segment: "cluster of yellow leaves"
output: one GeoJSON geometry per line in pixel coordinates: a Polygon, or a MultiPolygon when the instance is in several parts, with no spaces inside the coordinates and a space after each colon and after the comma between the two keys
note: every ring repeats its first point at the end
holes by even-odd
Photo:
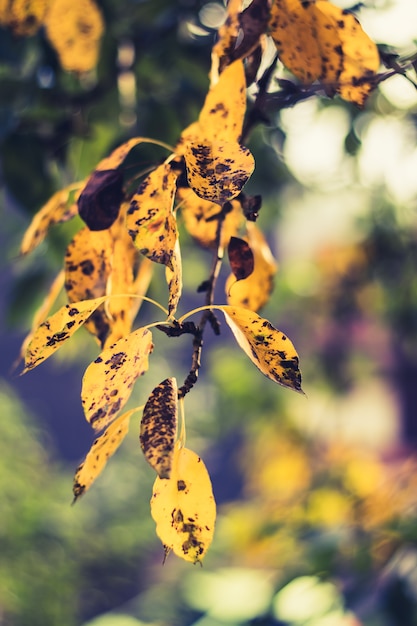
{"type": "MultiPolygon", "coordinates": [[[[276,383],[302,394],[298,355],[289,338],[256,312],[268,302],[277,266],[265,238],[255,224],[257,201],[242,192],[254,168],[254,157],[242,143],[246,113],[246,86],[255,80],[267,34],[272,35],[284,64],[303,82],[318,80],[326,84],[326,91],[362,104],[371,87],[371,73],[376,71],[377,55],[354,18],[325,1],[276,0],[271,7],[266,0],[254,0],[244,11],[238,0],[232,0],[228,6],[228,17],[212,53],[211,85],[197,121],[184,130],[175,148],[141,137],[131,138],[102,160],[87,179],[57,192],[39,212],[23,237],[21,252],[26,255],[43,241],[50,227],[79,215],[85,223],[67,247],[63,269],[37,314],[32,330],[22,346],[26,373],[57,351],[82,324],[94,337],[102,350],[84,374],[81,397],[86,419],[98,435],[86,457],[75,473],[73,492],[76,499],[89,489],[126,436],[132,415],[143,407],[122,412],[138,378],[147,372],[153,347],[151,327],[163,324],[167,332],[180,330],[189,313],[178,319],[174,318],[182,295],[181,251],[177,219],[180,214],[186,230],[199,244],[214,251],[216,261],[223,259],[223,250],[227,248],[231,273],[226,285],[228,304],[202,307],[221,310],[239,346],[262,373],[276,383]],[[150,284],[154,262],[165,266],[168,308],[158,305],[166,316],[165,321],[134,328],[135,321],[150,284]],[[170,155],[145,177],[138,175],[138,187],[133,193],[125,183],[123,165],[128,155],[146,141],[166,148],[170,155]],[[63,284],[69,303],[51,315],[50,310],[63,284]]],[[[157,474],[150,506],[166,553],[172,551],[187,560],[200,562],[212,540],[215,518],[215,505],[208,472],[200,458],[184,446],[183,436],[177,439],[177,406],[179,393],[175,378],[168,378],[157,386],[145,402],[140,429],[140,444],[146,459],[157,474]]],[[[95,63],[102,26],[101,16],[91,0],[70,4],[65,0],[52,0],[48,3],[32,1],[24,4],[25,8],[36,7],[37,24],[44,24],[65,68],[83,72],[95,63]]],[[[14,0],[14,21],[7,22],[18,33],[25,33],[20,1],[14,0]]],[[[0,3],[0,22],[5,24],[5,13],[0,3]]]]}
{"type": "Polygon", "coordinates": [[[14,34],[21,36],[29,36],[35,34],[44,25],[47,38],[57,53],[64,70],[80,73],[87,72],[96,66],[98,58],[100,40],[103,32],[104,25],[102,15],[94,0],[30,0],[0,0],[0,25],[11,28],[14,34]]]}

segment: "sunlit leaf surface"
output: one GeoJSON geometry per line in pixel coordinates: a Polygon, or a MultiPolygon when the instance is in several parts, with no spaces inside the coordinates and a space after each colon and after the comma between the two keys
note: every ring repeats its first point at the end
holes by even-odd
{"type": "Polygon", "coordinates": [[[171,550],[178,556],[193,563],[200,562],[206,553],[213,537],[216,514],[216,507],[209,475],[201,458],[189,449],[179,447],[177,443],[174,455],[170,479],[162,479],[158,477],[154,483],[151,501],[151,510],[152,516],[156,523],[156,532],[163,544],[167,555],[171,550]]]}

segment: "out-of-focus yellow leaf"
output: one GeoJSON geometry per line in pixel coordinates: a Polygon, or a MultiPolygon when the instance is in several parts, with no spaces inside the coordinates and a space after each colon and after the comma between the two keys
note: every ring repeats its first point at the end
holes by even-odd
{"type": "Polygon", "coordinates": [[[127,434],[131,416],[139,409],[135,408],[118,417],[105,431],[101,436],[95,439],[89,451],[84,460],[78,467],[75,474],[73,488],[74,502],[90,488],[93,483],[101,473],[105,467],[109,459],[117,450],[127,434]]]}
{"type": "Polygon", "coordinates": [[[27,348],[25,356],[25,366],[24,373],[34,368],[48,358],[68,340],[86,321],[96,308],[102,304],[106,298],[102,297],[66,305],[61,308],[41,324],[34,334],[27,348]]]}
{"type": "Polygon", "coordinates": [[[258,311],[268,302],[273,286],[273,277],[278,269],[268,244],[260,230],[254,223],[247,222],[248,237],[248,241],[254,255],[254,269],[251,275],[245,279],[237,282],[232,273],[227,280],[225,288],[229,305],[243,307],[250,309],[253,311],[258,311]]]}
{"type": "Polygon", "coordinates": [[[179,240],[177,240],[174,247],[173,253],[171,257],[171,265],[166,267],[165,271],[169,294],[168,299],[168,315],[173,316],[177,309],[182,292],[182,264],[179,240]]]}
{"type": "Polygon", "coordinates": [[[299,368],[299,360],[298,355],[291,341],[285,334],[273,327],[270,322],[248,309],[226,305],[218,307],[225,314],[225,318],[233,333],[238,344],[263,374],[272,380],[283,386],[302,393],[301,384],[301,374],[299,368]]]}
{"type": "Polygon", "coordinates": [[[140,442],[145,458],[157,473],[160,478],[167,479],[171,474],[178,418],[178,394],[176,378],[168,378],[161,382],[158,386],[154,388],[145,405],[140,427],[140,442]]]}
{"type": "Polygon", "coordinates": [[[201,458],[189,449],[181,448],[178,443],[175,449],[170,479],[157,478],[154,484],[151,502],[151,514],[156,523],[156,532],[163,544],[167,555],[171,550],[178,556],[193,563],[200,562],[206,553],[213,538],[216,515],[216,507],[209,475],[201,458]]]}
{"type": "Polygon", "coordinates": [[[329,95],[339,93],[342,98],[362,106],[373,87],[372,79],[379,66],[379,54],[375,44],[362,29],[355,16],[335,6],[326,0],[303,2],[299,0],[274,0],[271,10],[269,29],[283,63],[296,76],[305,83],[310,83],[316,80],[322,81],[329,95]]]}
{"type": "Polygon", "coordinates": [[[65,71],[73,71],[79,73],[88,72],[96,66],[98,58],[100,41],[104,27],[102,15],[94,0],[53,0],[49,7],[45,20],[46,35],[57,53],[62,67],[65,71]]]}
{"type": "Polygon", "coordinates": [[[33,318],[31,330],[24,340],[21,347],[19,357],[14,365],[15,368],[24,356],[36,330],[46,319],[64,284],[65,276],[64,272],[62,269],[54,280],[48,293],[41,305],[35,313],[33,318]]]}
{"type": "Polygon", "coordinates": [[[14,34],[20,36],[30,36],[36,33],[41,26],[50,3],[50,0],[2,0],[0,3],[0,25],[11,28],[14,34]]]}
{"type": "Polygon", "coordinates": [[[221,205],[237,196],[241,191],[252,173],[255,165],[253,156],[247,148],[236,143],[205,140],[200,141],[186,146],[185,154],[188,182],[197,195],[204,199],[221,205]]]}
{"type": "Polygon", "coordinates": [[[55,193],[43,207],[36,213],[24,235],[20,249],[21,254],[27,254],[35,249],[44,239],[49,229],[52,225],[65,222],[73,218],[79,212],[76,203],[72,201],[72,193],[83,186],[85,182],[79,182],[71,185],[55,193]]]}
{"type": "Polygon", "coordinates": [[[178,236],[175,216],[173,212],[173,202],[175,197],[177,174],[168,164],[164,163],[151,173],[142,183],[132,198],[130,206],[127,212],[126,225],[129,233],[140,252],[153,261],[164,264],[172,269],[172,256],[178,236]]]}
{"type": "Polygon", "coordinates": [[[101,160],[94,171],[101,171],[114,169],[120,166],[129,154],[131,150],[141,143],[155,143],[152,139],[144,137],[134,137],[125,142],[112,151],[110,155],[101,160]]]}
{"type": "MultiPolygon", "coordinates": [[[[184,190],[180,189],[177,195],[179,201],[181,214],[183,218],[185,227],[191,236],[202,246],[206,248],[214,248],[216,241],[217,227],[220,210],[218,204],[204,200],[195,194],[193,190],[189,189],[184,190]]],[[[225,216],[223,220],[220,244],[223,248],[227,246],[232,236],[237,236],[240,229],[244,222],[244,218],[240,202],[236,200],[231,201],[232,208],[225,216]]]]}
{"type": "Polygon", "coordinates": [[[90,364],[84,375],[82,383],[81,399],[86,419],[96,431],[100,431],[111,423],[130,397],[133,386],[137,378],[145,373],[148,368],[148,357],[153,348],[151,332],[145,328],[140,328],[126,337],[122,338],[110,347],[103,350],[94,362],[90,364]]]}

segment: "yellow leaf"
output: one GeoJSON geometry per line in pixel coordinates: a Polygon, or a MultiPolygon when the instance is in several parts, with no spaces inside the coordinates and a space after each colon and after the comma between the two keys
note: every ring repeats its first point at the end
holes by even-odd
{"type": "Polygon", "coordinates": [[[301,384],[301,374],[299,368],[299,360],[298,355],[291,341],[285,334],[273,327],[269,321],[261,317],[254,312],[244,308],[227,305],[218,307],[223,311],[225,318],[233,333],[238,344],[263,374],[272,380],[283,386],[302,393],[301,384]]]}
{"type": "Polygon", "coordinates": [[[105,301],[106,297],[101,297],[63,306],[54,314],[42,323],[33,335],[26,352],[24,373],[34,368],[48,358],[68,340],[86,321],[95,310],[99,306],[105,301]]]}
{"type": "Polygon", "coordinates": [[[42,208],[35,214],[30,225],[26,231],[23,238],[20,250],[21,254],[27,254],[37,247],[44,239],[49,229],[52,225],[65,222],[77,215],[78,211],[77,205],[71,200],[73,192],[81,188],[84,184],[82,181],[68,186],[61,190],[56,192],[42,208]]]}
{"type": "Polygon", "coordinates": [[[153,348],[151,332],[145,328],[140,328],[127,336],[114,343],[111,347],[102,351],[95,361],[90,364],[83,376],[81,397],[86,419],[96,431],[100,431],[111,423],[130,397],[133,386],[137,378],[145,373],[148,368],[148,357],[153,348]]]}
{"type": "Polygon", "coordinates": [[[114,169],[121,165],[126,158],[129,154],[131,150],[141,143],[156,143],[151,139],[143,137],[134,137],[125,142],[113,150],[111,154],[100,161],[95,170],[96,171],[101,171],[114,169]]]}
{"type": "Polygon", "coordinates": [[[161,263],[172,268],[172,256],[178,236],[175,216],[172,211],[176,188],[177,173],[172,170],[169,164],[164,163],[151,173],[142,183],[137,191],[133,196],[126,216],[126,226],[130,235],[141,253],[155,262],[161,263]]]}
{"type": "Polygon", "coordinates": [[[170,266],[167,266],[165,271],[169,294],[168,301],[168,315],[173,316],[177,309],[182,292],[182,265],[180,248],[178,239],[175,244],[171,258],[171,262],[170,266]]]}
{"type": "Polygon", "coordinates": [[[43,21],[49,4],[49,0],[7,0],[0,3],[0,25],[10,27],[15,35],[22,36],[30,36],[36,33],[43,21]]]}
{"type": "Polygon", "coordinates": [[[216,507],[209,475],[201,458],[189,449],[182,448],[177,444],[175,450],[170,479],[157,478],[154,484],[151,502],[151,514],[156,523],[156,532],[163,544],[167,555],[171,550],[178,556],[193,563],[201,562],[209,547],[213,538],[216,513],[216,507]]]}
{"type": "Polygon", "coordinates": [[[46,297],[36,312],[33,318],[31,330],[24,340],[21,347],[19,357],[14,365],[16,367],[25,354],[34,334],[39,326],[45,321],[64,284],[65,275],[63,270],[61,270],[54,280],[46,297]]]}
{"type": "Polygon", "coordinates": [[[198,134],[198,138],[210,139],[214,142],[236,142],[240,139],[246,108],[246,84],[243,61],[239,58],[226,68],[215,85],[210,88],[199,116],[200,130],[198,134]]]}
{"type": "Polygon", "coordinates": [[[254,270],[252,274],[243,280],[237,282],[233,274],[230,275],[226,282],[225,290],[227,295],[227,300],[229,305],[247,308],[253,311],[258,311],[268,302],[273,286],[273,277],[278,269],[268,244],[255,223],[247,222],[248,238],[248,242],[254,255],[254,270]]]}
{"type": "Polygon", "coordinates": [[[223,25],[218,29],[217,40],[212,50],[211,84],[216,83],[219,75],[232,61],[235,58],[233,54],[236,47],[236,43],[239,35],[240,27],[239,17],[242,6],[242,0],[229,0],[227,7],[227,17],[223,25]]]}
{"type": "Polygon", "coordinates": [[[310,83],[316,80],[322,81],[329,94],[339,93],[343,98],[362,106],[373,87],[372,79],[379,66],[379,54],[375,44],[362,29],[355,16],[335,6],[326,0],[303,2],[299,0],[275,0],[272,6],[269,28],[283,63],[296,76],[305,83],[310,83]]]}
{"type": "Polygon", "coordinates": [[[202,140],[195,143],[188,144],[185,149],[185,159],[189,184],[198,196],[204,199],[221,205],[237,196],[241,191],[252,173],[255,165],[253,156],[248,149],[238,143],[202,140]]]}
{"type": "Polygon", "coordinates": [[[168,378],[161,382],[158,386],[154,388],[145,405],[140,427],[140,442],[145,458],[157,473],[160,478],[166,479],[170,477],[174,452],[174,447],[177,428],[178,414],[178,394],[176,378],[168,378]]]}
{"type": "Polygon", "coordinates": [[[58,54],[62,68],[67,71],[82,73],[92,70],[97,64],[100,40],[104,29],[103,18],[94,0],[54,0],[50,5],[45,20],[46,35],[58,54]]]}
{"type": "MultiPolygon", "coordinates": [[[[183,218],[185,227],[191,236],[202,246],[208,248],[213,248],[216,243],[216,236],[217,232],[218,218],[220,211],[218,204],[213,203],[198,197],[192,189],[180,189],[177,195],[181,209],[181,214],[183,218]]],[[[232,208],[225,216],[223,220],[220,245],[226,248],[232,236],[236,236],[244,222],[244,218],[240,202],[236,200],[231,201],[232,208]]]]}
{"type": "Polygon", "coordinates": [[[75,474],[73,488],[74,499],[73,503],[90,488],[93,483],[103,470],[109,459],[116,451],[128,433],[130,417],[139,409],[135,408],[118,417],[106,430],[103,434],[94,441],[89,451],[84,460],[78,467],[75,474]]]}

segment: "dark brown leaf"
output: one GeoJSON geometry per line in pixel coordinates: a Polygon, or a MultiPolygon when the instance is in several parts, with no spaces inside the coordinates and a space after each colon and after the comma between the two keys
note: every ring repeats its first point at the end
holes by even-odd
{"type": "Polygon", "coordinates": [[[235,237],[231,237],[228,247],[228,255],[231,269],[237,281],[244,279],[251,275],[254,269],[254,255],[249,245],[245,240],[235,237]]]}
{"type": "Polygon", "coordinates": [[[120,170],[112,169],[110,170],[97,170],[93,172],[78,200],[79,215],[84,221],[90,230],[95,231],[105,230],[111,227],[116,220],[119,214],[120,206],[123,200],[123,176],[120,170]]]}

